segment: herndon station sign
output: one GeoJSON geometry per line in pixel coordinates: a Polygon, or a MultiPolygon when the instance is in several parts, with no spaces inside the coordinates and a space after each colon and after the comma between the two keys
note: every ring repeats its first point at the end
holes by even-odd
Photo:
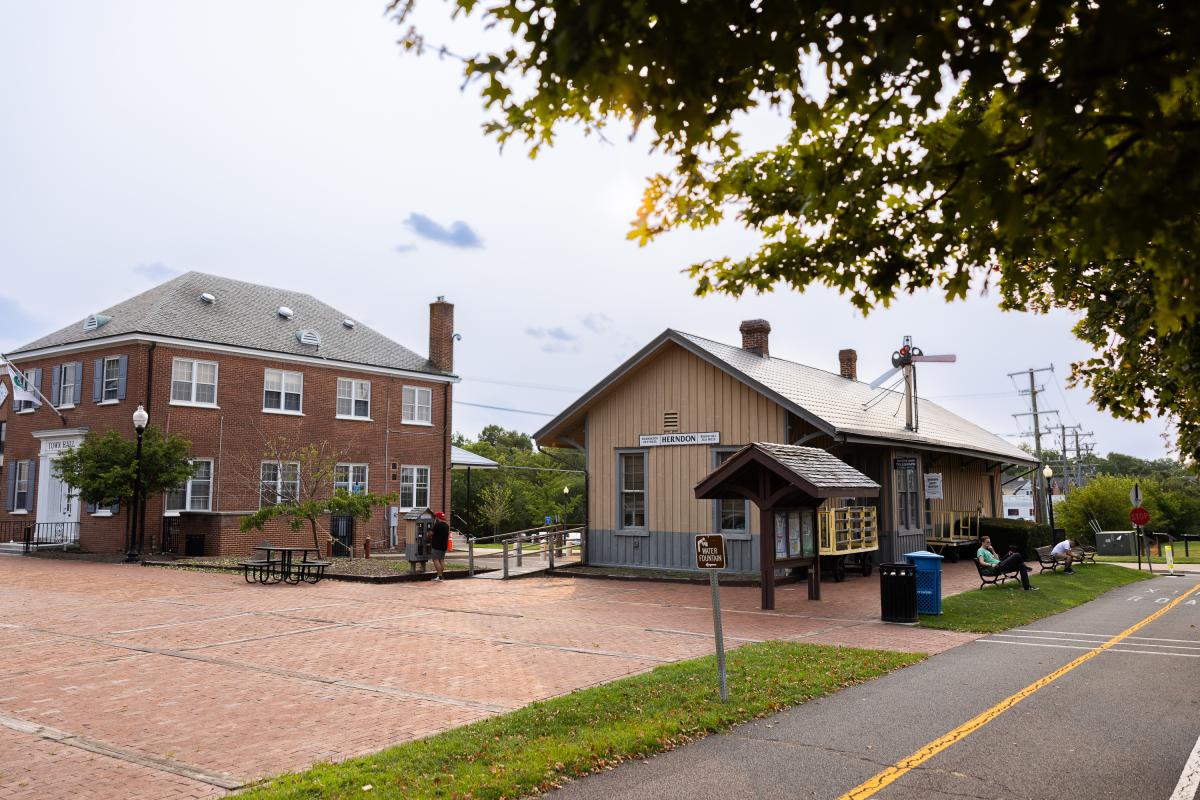
{"type": "Polygon", "coordinates": [[[720,444],[720,432],[700,432],[698,433],[681,433],[642,435],[638,438],[641,447],[680,445],[707,445],[720,444]]]}

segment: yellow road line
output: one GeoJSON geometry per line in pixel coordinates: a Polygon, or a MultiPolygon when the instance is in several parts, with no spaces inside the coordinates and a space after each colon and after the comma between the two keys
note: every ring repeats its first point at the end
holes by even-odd
{"type": "Polygon", "coordinates": [[[985,725],[1027,697],[1118,643],[1165,614],[1200,589],[1200,583],[1137,623],[1063,666],[1016,692],[970,720],[928,744],[839,797],[838,800],[865,800],[941,752],[985,725]]]}

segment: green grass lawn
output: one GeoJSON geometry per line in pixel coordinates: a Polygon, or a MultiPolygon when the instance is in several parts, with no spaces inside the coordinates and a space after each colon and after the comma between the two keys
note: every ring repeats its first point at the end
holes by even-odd
{"type": "Polygon", "coordinates": [[[1001,586],[991,586],[950,596],[943,600],[943,614],[939,616],[922,615],[920,624],[925,627],[983,633],[996,632],[1027,624],[1035,620],[1061,612],[1086,602],[1114,588],[1137,581],[1149,579],[1151,575],[1126,568],[1099,564],[1076,566],[1074,576],[1048,572],[1040,575],[1031,575],[1031,583],[1039,587],[1039,591],[1025,592],[1018,581],[1010,581],[1001,586]]]}
{"type": "Polygon", "coordinates": [[[772,642],[746,645],[727,654],[730,702],[718,702],[714,656],[660,666],[652,671],[527,706],[516,711],[338,764],[320,764],[300,774],[282,776],[238,796],[258,800],[289,798],[512,798],[549,790],[567,781],[624,761],[667,750],[750,719],[760,717],[921,660],[922,655],[794,643],[772,642]]]}

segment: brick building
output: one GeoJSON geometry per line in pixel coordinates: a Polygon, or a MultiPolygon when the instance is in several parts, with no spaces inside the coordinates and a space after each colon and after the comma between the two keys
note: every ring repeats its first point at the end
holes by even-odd
{"type": "MultiPolygon", "coordinates": [[[[35,521],[40,539],[56,531],[89,552],[122,552],[129,517],[124,507],[96,508],[80,503],[50,469],[55,454],[77,445],[89,433],[113,429],[133,438],[132,413],[141,404],[150,415],[150,424],[189,440],[198,471],[185,487],[147,502],[144,550],[244,554],[265,536],[275,543],[309,541],[310,532],[293,533],[283,523],[243,535],[238,529],[242,517],[298,485],[297,464],[270,459],[270,442],[323,445],[339,455],[334,484],[352,490],[399,494],[401,509],[428,505],[450,511],[450,442],[453,375],[453,306],[439,297],[430,307],[428,359],[308,295],[195,272],[190,272],[7,354],[55,408],[0,406],[3,443],[1,539],[35,521]]],[[[368,535],[376,548],[389,544],[388,513],[382,512],[344,534],[357,553],[368,535]]]]}

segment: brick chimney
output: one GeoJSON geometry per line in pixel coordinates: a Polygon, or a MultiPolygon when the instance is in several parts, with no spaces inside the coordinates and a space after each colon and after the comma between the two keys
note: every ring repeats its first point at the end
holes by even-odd
{"type": "Polygon", "coordinates": [[[429,359],[437,369],[453,372],[454,352],[454,305],[445,301],[444,296],[439,296],[436,301],[430,304],[429,339],[429,359]]]}
{"type": "Polygon", "coordinates": [[[742,348],[765,358],[769,356],[768,340],[771,327],[768,321],[761,319],[743,321],[739,327],[742,337],[742,348]]]}
{"type": "Polygon", "coordinates": [[[843,349],[838,352],[839,368],[841,376],[850,380],[857,380],[857,354],[855,349],[843,349]]]}

